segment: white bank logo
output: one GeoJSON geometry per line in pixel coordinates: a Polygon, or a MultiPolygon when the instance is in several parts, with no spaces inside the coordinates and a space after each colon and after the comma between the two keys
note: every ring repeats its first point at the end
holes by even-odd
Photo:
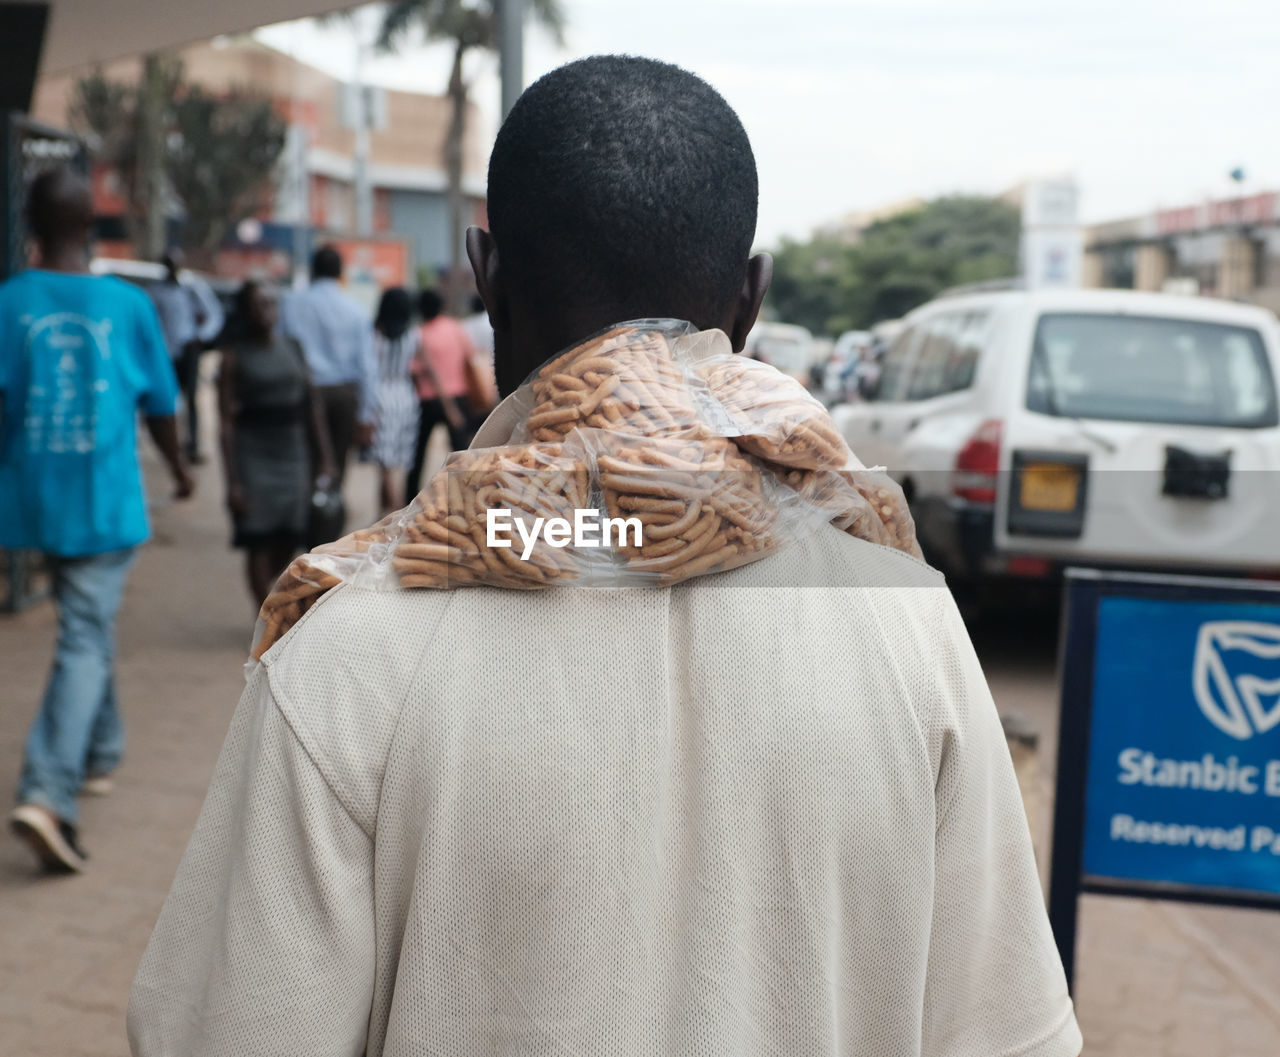
{"type": "Polygon", "coordinates": [[[1203,624],[1199,631],[1194,661],[1193,686],[1197,702],[1204,715],[1221,731],[1241,741],[1263,734],[1280,725],[1280,624],[1251,621],[1216,621],[1203,624]]]}

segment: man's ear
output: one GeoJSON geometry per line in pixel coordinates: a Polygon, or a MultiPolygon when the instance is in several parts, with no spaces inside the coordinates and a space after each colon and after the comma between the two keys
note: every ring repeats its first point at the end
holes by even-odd
{"type": "Polygon", "coordinates": [[[770,253],[761,253],[750,258],[742,290],[738,299],[729,335],[734,353],[741,352],[745,347],[747,336],[755,323],[771,281],[773,272],[773,262],[770,253]]]}
{"type": "Polygon", "coordinates": [[[490,233],[477,226],[471,226],[466,231],[465,242],[467,254],[473,269],[478,292],[485,305],[491,324],[495,331],[506,330],[510,328],[510,313],[501,281],[497,247],[490,233]]]}

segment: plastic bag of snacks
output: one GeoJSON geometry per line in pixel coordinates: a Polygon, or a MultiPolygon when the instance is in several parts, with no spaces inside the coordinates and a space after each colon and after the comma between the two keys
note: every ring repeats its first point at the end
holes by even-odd
{"type": "Polygon", "coordinates": [[[829,523],[858,537],[920,557],[913,524],[900,488],[881,471],[865,469],[847,447],[823,407],[800,384],[767,365],[733,354],[726,335],[670,320],[643,320],[615,326],[547,362],[497,409],[470,450],[455,453],[409,505],[377,523],[300,557],[285,572],[262,608],[253,655],[260,658],[326,590],[343,582],[374,590],[494,586],[518,589],[666,585],[751,562],[829,523]]]}

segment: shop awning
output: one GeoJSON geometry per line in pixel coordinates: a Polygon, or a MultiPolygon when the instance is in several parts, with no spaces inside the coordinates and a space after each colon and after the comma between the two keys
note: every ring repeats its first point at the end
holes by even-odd
{"type": "MultiPolygon", "coordinates": [[[[39,72],[43,75],[54,74],[91,64],[185,44],[223,34],[246,31],[266,24],[325,13],[353,5],[350,0],[153,0],[53,0],[39,72]]],[[[5,7],[0,3],[0,21],[5,7]]]]}

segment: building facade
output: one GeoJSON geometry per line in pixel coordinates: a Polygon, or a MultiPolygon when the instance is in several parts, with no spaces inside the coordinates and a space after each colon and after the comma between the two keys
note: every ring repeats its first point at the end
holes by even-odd
{"type": "MultiPolygon", "coordinates": [[[[366,125],[364,162],[371,191],[368,230],[361,232],[357,173],[361,162],[356,113],[360,98],[350,85],[246,36],[197,44],[179,50],[187,81],[215,94],[246,86],[268,97],[288,125],[288,138],[262,211],[234,228],[210,265],[213,272],[233,277],[262,272],[283,280],[305,263],[313,246],[332,240],[348,253],[348,273],[364,284],[417,283],[445,277],[454,259],[444,157],[452,106],[446,96],[365,88],[366,125]]],[[[108,166],[97,164],[92,175],[100,231],[118,237],[99,240],[102,255],[133,256],[121,222],[126,208],[119,178],[108,166]]],[[[464,224],[486,223],[484,189],[486,152],[476,106],[469,105],[463,147],[464,224]]],[[[77,81],[90,71],[85,70],[40,80],[31,112],[39,120],[58,127],[67,127],[77,81]]],[[[142,61],[133,59],[106,64],[102,72],[112,80],[137,81],[142,61]]],[[[170,228],[180,238],[181,210],[176,204],[170,228]]]]}
{"type": "Polygon", "coordinates": [[[1086,231],[1084,278],[1085,286],[1202,294],[1243,301],[1280,311],[1280,192],[1261,193],[1160,210],[1143,216],[1091,226],[1086,231]]]}

